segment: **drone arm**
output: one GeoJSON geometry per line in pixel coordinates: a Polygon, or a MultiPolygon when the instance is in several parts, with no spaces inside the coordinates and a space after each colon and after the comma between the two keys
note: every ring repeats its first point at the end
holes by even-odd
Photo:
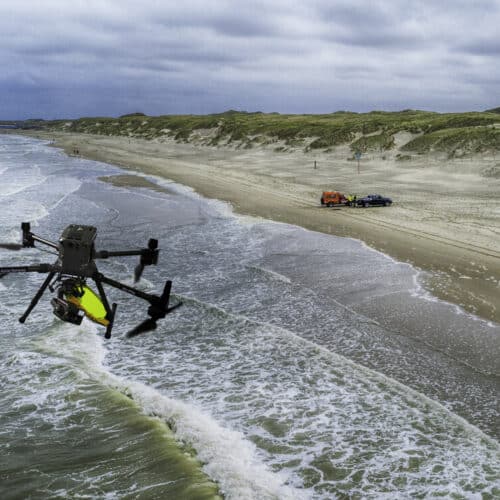
{"type": "Polygon", "coordinates": [[[55,249],[59,249],[59,248],[58,244],[44,238],[43,238],[31,233],[31,236],[33,240],[39,242],[43,244],[51,247],[55,249]]]}
{"type": "Polygon", "coordinates": [[[94,259],[95,258],[102,259],[106,259],[110,257],[129,256],[135,256],[142,255],[144,251],[144,249],[139,249],[137,250],[114,251],[111,251],[103,250],[96,252],[94,259]]]}
{"type": "Polygon", "coordinates": [[[151,303],[154,302],[156,296],[149,294],[130,286],[112,279],[105,276],[99,273],[94,277],[99,290],[99,286],[103,287],[97,283],[105,283],[118,289],[147,301],[151,303]]]}
{"type": "Polygon", "coordinates": [[[0,276],[4,274],[10,273],[31,272],[45,273],[52,272],[54,268],[54,265],[48,264],[39,264],[37,265],[18,266],[4,267],[0,267],[0,276]]]}
{"type": "Polygon", "coordinates": [[[110,257],[129,256],[140,256],[140,261],[134,272],[134,281],[137,282],[141,276],[145,266],[156,265],[158,261],[159,250],[158,247],[158,240],[154,239],[149,239],[147,248],[135,250],[115,251],[108,251],[104,250],[95,252],[94,258],[98,258],[105,259],[110,257]]]}
{"type": "Polygon", "coordinates": [[[34,247],[36,241],[51,247],[58,250],[58,244],[44,238],[38,236],[31,232],[30,227],[30,222],[24,222],[21,224],[22,234],[22,247],[34,247]]]}

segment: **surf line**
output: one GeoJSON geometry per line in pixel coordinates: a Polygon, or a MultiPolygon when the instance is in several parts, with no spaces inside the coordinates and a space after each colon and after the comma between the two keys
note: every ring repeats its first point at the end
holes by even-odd
{"type": "Polygon", "coordinates": [[[284,484],[286,478],[269,470],[258,456],[256,446],[245,438],[242,433],[222,427],[215,421],[193,405],[173,399],[139,381],[127,380],[110,372],[105,363],[106,350],[102,339],[96,333],[96,327],[85,320],[78,329],[67,325],[61,325],[54,329],[51,335],[45,335],[38,343],[43,350],[62,356],[74,363],[85,375],[126,396],[133,400],[146,416],[161,418],[172,431],[178,443],[195,449],[203,471],[217,483],[222,494],[229,498],[276,498],[291,500],[308,496],[304,490],[296,490],[284,484]],[[54,342],[55,335],[59,341],[54,342]]]}

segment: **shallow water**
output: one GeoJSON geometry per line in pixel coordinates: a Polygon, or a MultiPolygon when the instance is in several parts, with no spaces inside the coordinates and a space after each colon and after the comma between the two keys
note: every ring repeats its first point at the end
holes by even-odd
{"type": "MultiPolygon", "coordinates": [[[[308,498],[452,495],[499,495],[500,456],[498,418],[500,326],[483,321],[449,304],[435,300],[420,287],[418,272],[354,241],[315,233],[292,226],[234,216],[225,204],[201,198],[188,189],[159,179],[149,179],[169,188],[167,192],[113,186],[96,180],[100,176],[122,173],[120,168],[67,156],[36,140],[0,135],[0,240],[18,242],[20,221],[32,220],[35,232],[55,240],[69,222],[97,225],[99,250],[143,246],[151,236],[160,239],[160,265],[146,269],[140,287],[159,293],[166,278],[172,278],[174,295],[185,305],[160,323],[158,330],[127,341],[123,334],[145,317],[145,303],[110,289],[110,298],[120,303],[113,338],[104,342],[101,329],[85,321],[80,328],[59,322],[51,313],[47,295],[23,326],[16,321],[43,278],[39,275],[9,275],[0,281],[1,366],[0,381],[5,395],[0,403],[0,490],[3,498],[47,496],[211,498],[219,492],[228,498],[308,498]]],[[[24,252],[0,251],[2,266],[55,260],[55,256],[29,249],[24,252]]],[[[100,270],[130,284],[136,257],[100,262],[100,270]]]]}

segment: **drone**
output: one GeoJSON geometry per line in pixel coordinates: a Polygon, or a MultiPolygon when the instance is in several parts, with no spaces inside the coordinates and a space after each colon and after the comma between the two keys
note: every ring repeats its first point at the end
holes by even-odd
{"type": "Polygon", "coordinates": [[[57,261],[51,265],[45,263],[22,266],[0,267],[0,278],[10,273],[34,272],[48,274],[19,321],[24,323],[47,289],[56,294],[51,300],[54,315],[63,321],[73,324],[80,325],[84,317],[106,328],[104,338],[110,339],[116,313],[117,303],[110,305],[103,286],[105,284],[149,302],[148,318],[126,334],[128,338],[156,329],[157,321],[181,306],[182,302],[169,306],[172,282],[167,279],[161,296],[146,293],[136,288],[110,278],[99,272],[95,260],[113,257],[132,256],[140,256],[140,261],[134,271],[134,283],[138,282],[146,266],[157,264],[159,252],[157,239],[149,239],[147,248],[132,250],[110,251],[104,250],[96,251],[94,246],[97,230],[94,226],[71,224],[64,229],[58,243],[53,242],[32,233],[29,222],[23,222],[21,226],[22,234],[22,244],[0,243],[0,248],[15,250],[35,247],[35,241],[57,250],[57,261]],[[96,284],[97,294],[86,284],[89,279],[96,284]]]}

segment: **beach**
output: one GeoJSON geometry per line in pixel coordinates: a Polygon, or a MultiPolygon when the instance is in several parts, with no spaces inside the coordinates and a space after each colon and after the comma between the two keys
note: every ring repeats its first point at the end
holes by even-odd
{"type": "MultiPolygon", "coordinates": [[[[148,307],[136,297],[106,289],[119,311],[111,339],[105,339],[103,329],[85,319],[80,326],[65,324],[52,316],[47,292],[24,325],[16,321],[42,282],[39,274],[8,274],[0,281],[0,313],[4,392],[0,413],[3,432],[0,443],[7,451],[0,462],[5,478],[3,489],[12,497],[49,495],[134,496],[143,491],[162,498],[331,498],[335,496],[426,496],[435,492],[497,496],[498,458],[499,325],[466,312],[452,304],[437,300],[421,286],[422,272],[356,240],[304,229],[299,226],[236,213],[227,203],[201,196],[187,186],[131,165],[129,170],[49,146],[50,141],[16,135],[0,136],[1,242],[19,242],[19,221],[30,221],[37,234],[56,242],[66,224],[81,223],[97,227],[96,249],[114,250],[140,248],[152,237],[158,239],[161,252],[155,268],[146,267],[138,288],[157,293],[168,279],[172,281],[172,302],[184,305],[161,321],[156,330],[130,340],[125,334],[143,320],[148,307]]],[[[99,272],[131,285],[137,258],[123,257],[98,262],[99,272]]],[[[1,250],[1,265],[9,266],[48,260],[41,247],[20,252],[1,250]]],[[[306,204],[295,200],[287,218],[306,210],[333,217],[344,212],[306,204]]],[[[387,212],[383,209],[352,209],[355,213],[387,212]]],[[[280,213],[270,202],[261,211],[280,213]]],[[[225,185],[219,174],[217,188],[221,194],[225,185]]],[[[259,192],[253,185],[245,193],[259,192]]]]}
{"type": "MultiPolygon", "coordinates": [[[[301,226],[308,229],[338,236],[356,238],[402,262],[407,262],[424,271],[421,277],[426,288],[439,298],[454,303],[467,311],[489,320],[500,322],[500,189],[500,178],[486,177],[484,173],[495,169],[497,159],[490,155],[450,160],[438,155],[428,155],[400,161],[394,152],[374,153],[361,159],[358,172],[357,162],[351,159],[347,148],[338,147],[330,153],[278,152],[264,147],[246,150],[200,146],[166,139],[150,141],[135,138],[99,136],[84,134],[29,132],[33,136],[54,141],[53,145],[62,148],[68,153],[117,165],[121,167],[169,179],[191,187],[204,196],[229,202],[237,212],[301,226]],[[360,196],[377,192],[394,200],[392,207],[370,208],[322,208],[319,202],[322,190],[336,190],[360,196]]],[[[134,176],[120,180],[134,184],[134,176]]]]}

